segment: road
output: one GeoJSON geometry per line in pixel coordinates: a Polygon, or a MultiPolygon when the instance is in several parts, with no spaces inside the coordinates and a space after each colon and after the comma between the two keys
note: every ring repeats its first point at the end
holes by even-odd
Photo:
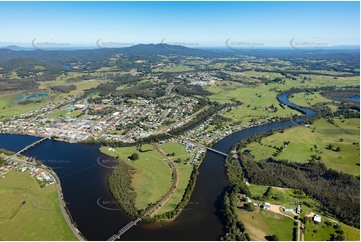
{"type": "Polygon", "coordinates": [[[161,200],[156,203],[153,207],[146,211],[146,212],[143,216],[149,215],[153,213],[162,207],[169,199],[176,189],[178,185],[179,180],[179,176],[178,171],[175,166],[173,162],[169,158],[159,147],[157,144],[153,144],[153,147],[166,158],[171,169],[173,176],[173,182],[171,187],[169,190],[161,200]]]}

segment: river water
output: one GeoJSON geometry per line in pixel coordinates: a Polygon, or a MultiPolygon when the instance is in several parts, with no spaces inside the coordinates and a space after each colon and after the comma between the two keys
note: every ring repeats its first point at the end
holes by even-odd
{"type": "MultiPolygon", "coordinates": [[[[58,141],[47,140],[23,154],[27,156],[34,157],[53,169],[60,178],[66,203],[72,217],[76,223],[78,228],[87,240],[105,240],[115,233],[132,219],[121,211],[113,198],[108,188],[107,179],[116,163],[114,159],[101,154],[99,150],[100,144],[74,144],[58,141]]],[[[218,215],[220,211],[223,193],[229,186],[224,168],[224,156],[208,151],[200,167],[196,185],[189,202],[177,219],[169,223],[153,223],[141,222],[123,235],[122,240],[218,240],[223,231],[223,226],[218,215]]],[[[300,121],[283,121],[242,130],[225,137],[212,147],[218,150],[227,153],[236,142],[255,134],[281,128],[287,128],[295,125],[300,121]]],[[[17,151],[40,138],[35,137],[18,135],[0,135],[0,147],[12,151],[17,151]]],[[[284,94],[278,97],[281,102],[306,114],[306,118],[315,114],[312,110],[301,108],[288,101],[288,95],[284,94]]]]}

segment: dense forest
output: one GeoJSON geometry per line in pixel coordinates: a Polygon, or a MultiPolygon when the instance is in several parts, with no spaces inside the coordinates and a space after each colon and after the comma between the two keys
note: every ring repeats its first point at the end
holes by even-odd
{"type": "Polygon", "coordinates": [[[241,165],[238,161],[237,156],[232,152],[230,156],[226,159],[225,164],[226,171],[229,182],[231,186],[225,191],[223,198],[222,207],[220,216],[225,226],[223,235],[220,240],[235,241],[246,241],[251,240],[245,229],[244,224],[240,221],[236,212],[237,208],[237,194],[240,193],[250,196],[250,192],[248,188],[244,182],[244,179],[241,165]]]}
{"type": "Polygon", "coordinates": [[[113,196],[117,202],[123,210],[125,212],[131,216],[135,217],[139,215],[139,211],[135,207],[135,200],[136,194],[131,185],[131,177],[134,172],[133,168],[128,165],[123,161],[119,161],[119,163],[116,167],[112,172],[108,179],[109,188],[113,196]]]}

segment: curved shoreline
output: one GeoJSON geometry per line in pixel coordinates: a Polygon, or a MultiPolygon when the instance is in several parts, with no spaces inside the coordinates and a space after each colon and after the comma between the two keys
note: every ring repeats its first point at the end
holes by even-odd
{"type": "Polygon", "coordinates": [[[65,203],[61,185],[60,180],[56,174],[56,173],[46,167],[42,167],[43,169],[47,171],[55,178],[56,182],[57,191],[59,203],[61,210],[66,221],[68,225],[68,226],[72,231],[79,241],[86,241],[85,237],[81,234],[81,233],[75,226],[72,219],[69,211],[67,208],[65,203]]]}
{"type": "MultiPolygon", "coordinates": [[[[252,127],[251,129],[259,127],[260,126],[254,126],[256,127],[252,127]]],[[[249,129],[247,128],[242,130],[240,131],[243,131],[249,129]]],[[[231,133],[233,134],[226,136],[226,137],[230,136],[235,133],[231,133]]],[[[28,135],[20,134],[26,136],[28,135]]],[[[276,122],[274,123],[278,123],[280,122],[276,122]]],[[[61,142],[65,142],[67,141],[63,141],[61,142]]],[[[220,142],[222,140],[221,138],[220,142]]],[[[270,124],[265,124],[268,125],[270,124]]],[[[285,122],[284,120],[283,122],[285,122]]],[[[259,132],[258,130],[257,132],[259,132]]],[[[241,139],[243,139],[242,137],[241,139]]],[[[67,143],[69,143],[68,141],[67,143]]],[[[181,214],[180,212],[179,214],[181,214]]],[[[204,162],[204,159],[203,160],[204,162]]]]}
{"type": "MultiPolygon", "coordinates": [[[[47,172],[54,178],[58,197],[59,205],[64,218],[68,226],[73,233],[79,241],[86,241],[85,237],[81,234],[81,233],[75,226],[71,217],[70,213],[67,208],[65,203],[63,194],[60,180],[56,173],[53,170],[42,163],[39,163],[42,165],[39,165],[35,166],[46,171],[47,172]]],[[[12,155],[14,156],[10,156],[6,159],[12,159],[16,157],[16,154],[12,155]]],[[[30,163],[26,161],[17,160],[18,162],[28,164],[26,163],[30,163]]],[[[33,164],[31,163],[31,165],[35,165],[33,164]]]]}

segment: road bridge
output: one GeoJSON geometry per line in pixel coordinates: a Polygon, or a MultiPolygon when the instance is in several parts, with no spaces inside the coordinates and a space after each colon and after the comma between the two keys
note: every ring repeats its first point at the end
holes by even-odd
{"type": "Polygon", "coordinates": [[[43,142],[48,138],[46,137],[44,138],[43,138],[27,146],[15,154],[16,155],[18,155],[37,145],[43,142]]]}
{"type": "MultiPolygon", "coordinates": [[[[189,142],[202,147],[206,149],[216,153],[222,155],[226,157],[228,157],[228,154],[218,150],[212,148],[205,145],[199,143],[195,141],[188,138],[185,138],[183,139],[189,142]]],[[[165,133],[169,136],[173,137],[174,136],[168,133],[165,133]]],[[[181,141],[181,139],[178,140],[181,141]]]]}
{"type": "Polygon", "coordinates": [[[109,239],[106,240],[108,241],[114,241],[118,239],[120,239],[121,236],[130,229],[137,224],[137,223],[141,221],[141,218],[139,218],[133,221],[131,221],[119,230],[117,234],[113,234],[109,239]]]}
{"type": "Polygon", "coordinates": [[[228,157],[228,154],[227,154],[223,152],[206,146],[204,146],[206,149],[216,153],[222,155],[226,157],[228,157]]]}

